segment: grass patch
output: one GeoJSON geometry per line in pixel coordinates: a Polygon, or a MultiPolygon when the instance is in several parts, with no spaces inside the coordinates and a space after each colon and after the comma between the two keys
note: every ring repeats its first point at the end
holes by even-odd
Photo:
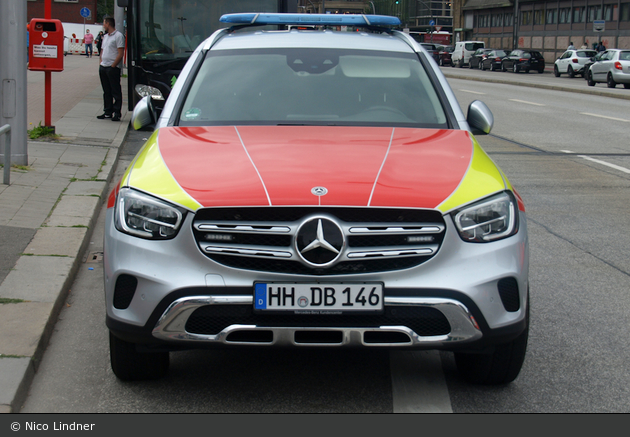
{"type": "Polygon", "coordinates": [[[10,304],[26,302],[24,300],[20,299],[1,298],[0,299],[0,304],[10,304]]]}
{"type": "Polygon", "coordinates": [[[31,358],[27,356],[14,355],[6,354],[5,354],[0,354],[0,358],[31,358]]]}
{"type": "Polygon", "coordinates": [[[27,131],[28,135],[30,139],[39,139],[43,138],[48,139],[59,139],[61,135],[55,134],[54,129],[46,126],[42,126],[40,121],[38,126],[34,128],[27,131]]]}

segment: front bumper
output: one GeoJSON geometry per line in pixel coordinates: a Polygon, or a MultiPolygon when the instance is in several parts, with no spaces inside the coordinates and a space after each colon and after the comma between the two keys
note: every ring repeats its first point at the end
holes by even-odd
{"type": "Polygon", "coordinates": [[[192,213],[188,216],[178,236],[172,240],[160,241],[143,240],[119,232],[114,228],[111,207],[106,222],[104,268],[108,328],[117,336],[131,342],[170,350],[219,346],[340,346],[401,347],[450,350],[477,349],[509,341],[525,329],[528,286],[528,252],[526,222],[522,212],[519,232],[510,238],[486,244],[463,243],[448,216],[443,244],[435,256],[419,266],[397,271],[328,277],[249,271],[227,267],[208,259],[197,247],[192,231],[192,213]],[[253,284],[258,281],[383,282],[385,314],[381,317],[362,319],[340,316],[336,318],[283,317],[267,318],[253,313],[253,284]],[[220,311],[216,318],[225,318],[223,324],[207,331],[189,328],[188,322],[196,311],[213,307],[220,311]],[[428,319],[441,318],[448,328],[436,330],[417,328],[413,319],[396,317],[396,311],[428,312],[428,319]],[[124,308],[116,307],[114,299],[122,277],[136,280],[128,305],[124,308]],[[501,283],[510,282],[512,296],[517,301],[506,308],[501,283]],[[224,316],[225,309],[231,316],[224,316]]]}

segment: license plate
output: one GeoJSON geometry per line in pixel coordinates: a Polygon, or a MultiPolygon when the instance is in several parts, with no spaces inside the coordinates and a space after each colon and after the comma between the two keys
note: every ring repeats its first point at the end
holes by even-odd
{"type": "Polygon", "coordinates": [[[383,310],[383,287],[381,283],[341,284],[315,283],[256,283],[254,293],[254,309],[260,311],[289,311],[299,314],[324,314],[328,313],[339,314],[347,312],[378,312],[383,310]]]}

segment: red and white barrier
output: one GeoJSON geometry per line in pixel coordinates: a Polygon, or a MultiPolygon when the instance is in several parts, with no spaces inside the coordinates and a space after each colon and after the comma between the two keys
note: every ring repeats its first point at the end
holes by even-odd
{"type": "Polygon", "coordinates": [[[85,46],[82,42],[82,39],[69,38],[68,54],[85,54],[85,46]]]}

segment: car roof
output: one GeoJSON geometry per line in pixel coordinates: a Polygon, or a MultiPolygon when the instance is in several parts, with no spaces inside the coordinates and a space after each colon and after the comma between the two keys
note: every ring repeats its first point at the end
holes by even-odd
{"type": "Polygon", "coordinates": [[[229,33],[218,40],[210,49],[215,50],[253,49],[274,48],[338,48],[362,50],[372,50],[413,53],[414,49],[406,42],[399,38],[390,34],[382,33],[374,33],[361,31],[357,32],[343,32],[328,30],[299,30],[295,29],[279,31],[259,30],[253,31],[245,31],[229,33]]]}

